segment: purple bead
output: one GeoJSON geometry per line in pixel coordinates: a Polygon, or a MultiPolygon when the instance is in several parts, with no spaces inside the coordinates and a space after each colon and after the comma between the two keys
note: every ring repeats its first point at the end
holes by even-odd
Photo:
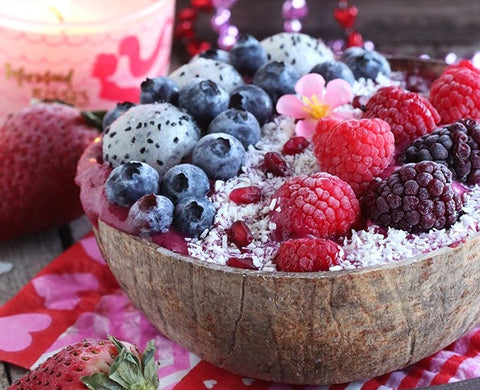
{"type": "Polygon", "coordinates": [[[284,23],[284,31],[289,32],[300,32],[302,28],[302,26],[301,22],[297,19],[293,19],[289,20],[286,20],[284,23]]]}
{"type": "Polygon", "coordinates": [[[228,24],[230,20],[231,14],[230,10],[229,10],[225,8],[220,8],[222,9],[217,9],[217,10],[216,14],[212,17],[211,22],[211,26],[213,30],[217,32],[224,26],[228,24]]]}
{"type": "Polygon", "coordinates": [[[213,0],[212,3],[214,7],[215,8],[230,8],[235,4],[237,0],[213,0]]]}
{"type": "Polygon", "coordinates": [[[227,50],[231,49],[235,44],[237,42],[237,38],[236,36],[226,35],[220,35],[217,41],[218,46],[220,49],[227,50]]]}
{"type": "Polygon", "coordinates": [[[282,9],[282,14],[284,19],[299,19],[303,18],[307,15],[308,11],[305,0],[288,0],[284,2],[282,9]]]}

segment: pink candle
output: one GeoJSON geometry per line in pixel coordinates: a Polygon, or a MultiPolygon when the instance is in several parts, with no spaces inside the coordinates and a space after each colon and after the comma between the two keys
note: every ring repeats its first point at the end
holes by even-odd
{"type": "Polygon", "coordinates": [[[83,109],[108,109],[121,101],[138,101],[140,83],[146,78],[166,74],[169,68],[175,0],[138,0],[134,1],[108,0],[0,0],[0,121],[7,114],[28,105],[31,99],[59,99],[83,109]]]}

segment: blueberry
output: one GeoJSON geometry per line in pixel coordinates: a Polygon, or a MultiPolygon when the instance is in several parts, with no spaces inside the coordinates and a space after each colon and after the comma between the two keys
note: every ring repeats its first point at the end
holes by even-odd
{"type": "Polygon", "coordinates": [[[269,62],[258,69],[253,78],[253,84],[257,85],[265,90],[269,95],[274,105],[275,105],[280,96],[287,94],[291,94],[295,93],[295,85],[300,77],[300,75],[291,65],[275,61],[273,62],[269,62]]]}
{"type": "Polygon", "coordinates": [[[212,133],[201,138],[194,147],[192,155],[192,163],[203,169],[210,179],[215,179],[226,180],[237,175],[245,160],[245,150],[241,142],[231,135],[223,133],[212,133]]]}
{"type": "Polygon", "coordinates": [[[201,197],[206,195],[210,189],[210,185],[208,177],[202,169],[194,165],[185,163],[177,165],[169,169],[165,174],[160,184],[160,193],[168,197],[171,201],[175,203],[188,196],[201,197]]]}
{"type": "Polygon", "coordinates": [[[204,197],[186,197],[177,204],[174,211],[174,226],[181,232],[189,236],[197,237],[204,231],[212,226],[216,211],[212,202],[204,197]]]}
{"type": "Polygon", "coordinates": [[[132,107],[136,105],[135,104],[131,102],[123,102],[121,103],[117,103],[115,107],[109,110],[105,115],[103,119],[102,126],[104,131],[109,127],[111,123],[117,119],[120,116],[127,111],[132,107]]]}
{"type": "Polygon", "coordinates": [[[134,203],[131,207],[128,214],[127,220],[137,233],[163,233],[168,231],[173,221],[173,216],[174,206],[170,199],[161,195],[149,194],[143,196],[134,203]]]}
{"type": "Polygon", "coordinates": [[[356,79],[362,78],[375,80],[379,74],[382,74],[389,78],[391,71],[390,65],[387,59],[381,54],[376,51],[357,47],[353,47],[346,50],[343,54],[343,60],[352,71],[356,79]]]}
{"type": "Polygon", "coordinates": [[[167,102],[171,103],[175,105],[178,100],[179,89],[177,85],[174,81],[167,77],[163,76],[158,76],[160,77],[147,78],[141,83],[140,100],[141,104],[146,104],[160,102],[167,102]]]}
{"type": "Polygon", "coordinates": [[[271,118],[273,111],[273,106],[271,98],[263,89],[256,85],[248,84],[236,88],[231,92],[229,106],[232,108],[242,109],[251,112],[256,118],[260,125],[262,125],[267,122],[271,118]]]}
{"type": "Polygon", "coordinates": [[[260,66],[264,65],[267,61],[267,53],[263,47],[257,39],[250,35],[247,34],[240,37],[237,42],[230,51],[230,63],[236,68],[239,73],[250,77],[253,76],[260,66]]]}
{"type": "Polygon", "coordinates": [[[355,81],[355,77],[352,71],[344,62],[332,60],[324,62],[318,64],[311,69],[310,73],[317,73],[323,76],[326,82],[328,82],[334,79],[342,79],[353,85],[355,81]]]}
{"type": "Polygon", "coordinates": [[[221,112],[228,108],[229,98],[229,94],[220,86],[211,80],[202,78],[195,78],[191,80],[180,90],[178,102],[179,107],[184,109],[194,117],[200,126],[206,128],[212,119],[221,112]]]}
{"type": "Polygon", "coordinates": [[[159,187],[159,173],[152,167],[146,163],[135,161],[130,161],[118,166],[112,170],[105,184],[105,190],[107,198],[110,202],[118,205],[127,207],[131,205],[144,195],[154,193],[158,193],[159,187]]]}
{"type": "Polygon", "coordinates": [[[229,108],[218,115],[211,121],[207,131],[209,133],[226,133],[231,135],[238,139],[241,142],[245,149],[247,149],[249,145],[255,145],[260,139],[261,128],[258,122],[254,115],[246,111],[233,108],[229,108]]]}
{"type": "Polygon", "coordinates": [[[229,53],[228,51],[220,49],[214,48],[210,48],[198,54],[198,57],[203,58],[210,59],[230,64],[229,53]]]}

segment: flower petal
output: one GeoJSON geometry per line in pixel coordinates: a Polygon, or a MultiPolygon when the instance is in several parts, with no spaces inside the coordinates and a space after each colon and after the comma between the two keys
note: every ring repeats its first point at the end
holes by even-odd
{"type": "Polygon", "coordinates": [[[295,90],[299,95],[304,96],[309,98],[314,95],[316,95],[319,101],[323,99],[325,83],[324,77],[319,74],[314,73],[310,73],[303,76],[299,79],[295,86],[295,90]]]}
{"type": "Polygon", "coordinates": [[[305,120],[301,120],[297,122],[296,127],[296,135],[298,136],[302,136],[310,140],[312,136],[315,131],[316,127],[316,125],[318,121],[314,119],[307,119],[305,120]]]}
{"type": "Polygon", "coordinates": [[[276,107],[277,112],[297,119],[302,119],[308,116],[308,112],[304,108],[303,103],[294,95],[282,95],[277,102],[276,107]]]}
{"type": "Polygon", "coordinates": [[[334,79],[327,83],[325,95],[324,99],[327,104],[332,108],[334,108],[350,102],[353,98],[353,92],[350,84],[346,81],[342,79],[334,79]]]}

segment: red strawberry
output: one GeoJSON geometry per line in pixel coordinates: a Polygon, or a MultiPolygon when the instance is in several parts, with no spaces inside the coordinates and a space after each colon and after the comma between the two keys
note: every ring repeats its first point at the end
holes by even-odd
{"type": "Polygon", "coordinates": [[[427,99],[419,94],[407,91],[402,88],[394,86],[379,89],[368,101],[365,108],[364,118],[379,118],[388,122],[395,137],[395,142],[398,151],[401,151],[415,139],[431,132],[435,129],[440,120],[440,116],[437,111],[427,99]]]}
{"type": "Polygon", "coordinates": [[[452,123],[464,118],[480,119],[480,69],[474,67],[472,63],[468,61],[463,61],[459,64],[450,66],[443,73],[432,85],[430,92],[430,101],[440,114],[442,124],[452,123]]]}
{"type": "Polygon", "coordinates": [[[324,172],[320,172],[309,176],[303,175],[290,178],[278,189],[274,196],[276,200],[276,205],[270,219],[276,224],[276,239],[281,241],[291,238],[301,238],[309,236],[320,238],[326,238],[338,236],[347,233],[359,218],[359,203],[350,185],[337,177],[324,172]]]}
{"type": "Polygon", "coordinates": [[[83,213],[79,198],[79,189],[74,183],[77,161],[85,148],[98,134],[96,130],[86,124],[79,110],[63,104],[53,103],[40,103],[28,107],[8,117],[0,129],[0,188],[2,188],[2,200],[0,204],[0,241],[19,235],[57,226],[69,222],[83,213]]]}
{"type": "Polygon", "coordinates": [[[153,342],[149,342],[142,356],[132,344],[122,343],[110,335],[109,340],[93,342],[85,341],[73,344],[63,349],[36,368],[10,386],[7,390],[65,389],[71,390],[90,389],[133,389],[156,390],[159,384],[154,357],[154,347],[153,342]]]}
{"type": "Polygon", "coordinates": [[[274,261],[277,265],[278,270],[289,272],[307,272],[328,271],[330,267],[338,264],[343,252],[339,245],[332,241],[327,239],[313,238],[302,238],[300,239],[289,240],[282,243],[277,253],[274,261]]]}
{"type": "Polygon", "coordinates": [[[357,194],[362,192],[365,188],[389,166],[393,159],[394,145],[394,137],[389,124],[381,119],[353,119],[336,123],[329,121],[325,124],[323,120],[319,121],[313,137],[314,153],[321,169],[334,175],[347,182],[357,194]]]}

